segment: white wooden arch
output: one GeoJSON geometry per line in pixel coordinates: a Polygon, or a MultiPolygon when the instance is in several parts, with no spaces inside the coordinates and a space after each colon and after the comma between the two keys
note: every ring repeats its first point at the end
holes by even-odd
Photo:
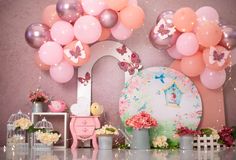
{"type": "Polygon", "coordinates": [[[73,115],[82,116],[89,116],[90,114],[90,110],[91,100],[92,92],[91,94],[92,86],[91,77],[92,69],[95,63],[100,59],[106,56],[111,56],[119,60],[118,64],[123,71],[124,69],[125,75],[125,82],[127,82],[132,76],[137,71],[143,67],[140,64],[140,60],[138,56],[135,52],[133,52],[123,44],[113,41],[105,41],[97,43],[91,47],[91,57],[88,63],[87,63],[81,67],[78,68],[77,94],[77,102],[71,106],[71,112],[73,115]]]}

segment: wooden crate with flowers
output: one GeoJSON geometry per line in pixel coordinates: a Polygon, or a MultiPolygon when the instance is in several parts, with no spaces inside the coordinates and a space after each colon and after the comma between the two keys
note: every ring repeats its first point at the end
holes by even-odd
{"type": "Polygon", "coordinates": [[[222,148],[230,147],[235,146],[236,132],[236,128],[234,127],[228,127],[224,126],[219,132],[213,128],[204,128],[200,130],[201,132],[200,134],[194,137],[193,143],[193,147],[199,150],[218,150],[222,148]]]}

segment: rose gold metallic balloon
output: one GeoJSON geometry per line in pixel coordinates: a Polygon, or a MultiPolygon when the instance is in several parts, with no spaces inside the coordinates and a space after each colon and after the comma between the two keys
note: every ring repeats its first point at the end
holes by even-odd
{"type": "Polygon", "coordinates": [[[220,45],[221,45],[228,49],[232,49],[236,47],[236,26],[229,25],[225,25],[221,27],[222,29],[223,34],[222,39],[220,43],[220,45]]]}
{"type": "Polygon", "coordinates": [[[39,23],[34,23],[30,25],[29,25],[26,30],[25,33],[25,38],[28,44],[32,47],[37,49],[41,47],[41,45],[50,40],[51,39],[50,37],[50,33],[49,29],[51,29],[46,25],[39,23]]]}
{"type": "Polygon", "coordinates": [[[173,46],[175,43],[177,39],[180,34],[175,28],[173,21],[174,12],[172,11],[164,11],[159,15],[157,19],[157,23],[151,30],[149,35],[149,39],[153,46],[158,49],[167,49],[173,46]]]}
{"type": "Polygon", "coordinates": [[[60,0],[57,2],[56,9],[58,14],[60,18],[68,22],[72,23],[76,21],[83,13],[83,9],[81,4],[79,0],[60,0]]]}
{"type": "Polygon", "coordinates": [[[116,24],[118,20],[118,16],[117,12],[111,9],[105,9],[99,16],[99,20],[101,24],[104,28],[111,28],[116,25],[116,24]]]}

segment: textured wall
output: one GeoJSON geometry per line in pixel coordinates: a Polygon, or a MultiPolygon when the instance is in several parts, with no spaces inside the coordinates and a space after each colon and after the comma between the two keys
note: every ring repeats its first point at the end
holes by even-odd
{"type": "MultiPolygon", "coordinates": [[[[56,0],[0,0],[0,54],[0,107],[0,136],[0,145],[5,144],[6,122],[11,113],[18,111],[20,109],[27,113],[31,111],[31,104],[27,101],[27,97],[29,90],[33,90],[39,86],[50,94],[57,98],[63,98],[68,104],[72,104],[76,98],[76,82],[75,78],[65,85],[57,84],[52,80],[50,78],[48,73],[41,72],[34,63],[33,59],[33,55],[35,51],[26,44],[24,38],[24,32],[26,27],[31,23],[36,22],[40,22],[40,17],[43,10],[48,4],[56,3],[56,0]]],[[[204,0],[200,1],[192,0],[139,0],[139,5],[144,9],[146,16],[145,25],[134,33],[130,39],[124,42],[131,49],[139,53],[140,56],[145,68],[151,66],[168,66],[172,61],[169,56],[157,50],[150,45],[148,40],[147,35],[157,16],[161,11],[169,9],[175,10],[184,6],[189,6],[195,9],[199,8],[200,6],[209,5],[215,7],[218,11],[225,23],[236,25],[235,18],[236,12],[235,8],[236,4],[236,0],[204,0]]],[[[94,90],[93,100],[99,101],[109,108],[113,108],[117,107],[117,103],[121,86],[123,73],[113,64],[117,61],[109,57],[97,62],[94,69],[94,81],[93,92],[94,90]],[[102,87],[106,85],[109,87],[104,88],[102,87]]],[[[228,94],[228,90],[232,90],[231,88],[227,88],[225,95],[227,95],[226,102],[225,101],[227,114],[228,114],[227,121],[231,124],[236,124],[236,120],[233,118],[233,114],[229,114],[235,104],[233,100],[236,94],[228,94]]],[[[115,121],[120,117],[117,116],[108,116],[108,118],[115,121]]],[[[214,109],[215,105],[211,107],[214,109]]]]}

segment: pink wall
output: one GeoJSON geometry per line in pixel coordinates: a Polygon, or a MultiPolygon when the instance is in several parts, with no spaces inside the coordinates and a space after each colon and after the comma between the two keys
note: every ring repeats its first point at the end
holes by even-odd
{"type": "MultiPolygon", "coordinates": [[[[30,90],[34,90],[39,86],[55,98],[63,98],[69,105],[76,101],[76,82],[75,78],[65,85],[57,84],[49,77],[48,73],[41,72],[34,63],[33,58],[34,50],[27,45],[24,39],[24,32],[26,27],[31,23],[36,22],[40,22],[40,17],[43,9],[48,5],[56,2],[56,0],[6,0],[0,0],[0,50],[0,106],[0,145],[5,144],[6,128],[6,123],[10,114],[16,112],[20,109],[28,114],[31,110],[31,104],[27,101],[27,97],[30,90]]],[[[139,0],[139,5],[145,10],[146,16],[145,25],[134,33],[130,39],[124,42],[129,48],[139,53],[140,57],[145,68],[152,66],[169,66],[172,60],[164,53],[152,47],[149,42],[147,36],[150,29],[159,13],[164,10],[171,9],[175,10],[184,6],[189,6],[195,9],[205,5],[210,5],[216,8],[224,21],[230,24],[236,25],[235,18],[236,12],[235,8],[236,4],[236,0],[229,0],[225,1],[219,0],[205,0],[201,1],[189,0],[139,0]]],[[[95,66],[94,71],[93,100],[102,102],[109,112],[107,119],[117,123],[119,119],[117,114],[119,94],[122,88],[123,74],[116,65],[116,60],[110,58],[100,59],[95,66]]],[[[204,115],[204,119],[210,117],[211,119],[208,124],[214,125],[221,124],[217,121],[216,112],[220,110],[217,106],[223,106],[222,93],[212,93],[212,99],[205,99],[205,105],[209,105],[208,110],[204,115]],[[217,101],[217,97],[221,100],[220,105],[217,101]]],[[[228,103],[227,109],[231,111],[236,102],[228,103]]],[[[227,101],[233,101],[232,94],[227,97],[227,101]]],[[[228,119],[232,124],[236,124],[235,119],[228,119]]],[[[217,115],[223,117],[223,111],[217,115]]],[[[200,88],[199,90],[205,90],[200,88]]]]}

